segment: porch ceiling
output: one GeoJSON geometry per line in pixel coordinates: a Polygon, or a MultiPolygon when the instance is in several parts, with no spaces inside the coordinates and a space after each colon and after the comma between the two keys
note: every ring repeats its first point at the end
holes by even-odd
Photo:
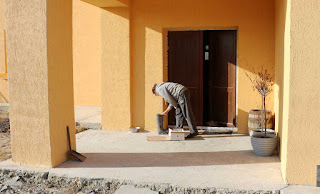
{"type": "Polygon", "coordinates": [[[129,3],[129,0],[81,0],[83,1],[98,7],[127,7],[129,3]]]}

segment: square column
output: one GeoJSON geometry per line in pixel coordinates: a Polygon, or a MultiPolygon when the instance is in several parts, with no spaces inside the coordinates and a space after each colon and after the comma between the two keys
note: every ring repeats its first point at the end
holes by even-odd
{"type": "Polygon", "coordinates": [[[7,36],[8,66],[10,109],[11,139],[12,143],[12,158],[14,163],[20,165],[43,167],[54,167],[67,160],[68,143],[67,139],[66,126],[69,126],[71,133],[71,141],[74,150],[75,148],[75,129],[73,95],[72,38],[72,0],[5,0],[5,8],[7,36]]]}
{"type": "Polygon", "coordinates": [[[129,22],[130,14],[130,9],[126,7],[116,7],[112,8],[101,8],[101,64],[102,68],[101,72],[102,82],[102,129],[119,129],[128,130],[131,125],[131,121],[130,84],[130,39],[130,26],[129,22]]]}

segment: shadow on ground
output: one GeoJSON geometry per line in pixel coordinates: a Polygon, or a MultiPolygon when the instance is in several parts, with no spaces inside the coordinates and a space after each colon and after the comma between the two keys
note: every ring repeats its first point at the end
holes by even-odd
{"type": "Polygon", "coordinates": [[[263,163],[274,163],[279,162],[279,157],[275,155],[271,157],[259,157],[254,154],[252,150],[246,150],[244,151],[235,151],[213,152],[190,152],[168,153],[83,153],[88,158],[83,162],[73,161],[69,161],[62,164],[57,168],[112,168],[135,167],[173,167],[196,166],[226,165],[246,164],[263,163]]]}

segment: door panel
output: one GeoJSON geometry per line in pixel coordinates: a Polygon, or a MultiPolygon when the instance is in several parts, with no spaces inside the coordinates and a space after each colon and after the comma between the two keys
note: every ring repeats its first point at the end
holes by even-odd
{"type": "Polygon", "coordinates": [[[235,120],[235,111],[236,84],[236,31],[230,30],[218,30],[216,31],[206,31],[205,34],[207,37],[207,43],[209,46],[209,60],[205,64],[206,81],[205,86],[207,90],[207,97],[204,103],[207,107],[206,112],[205,122],[214,121],[220,125],[218,126],[230,126],[234,127],[236,125],[235,120]]]}
{"type": "MultiPolygon", "coordinates": [[[[191,98],[192,108],[196,120],[198,125],[202,125],[203,121],[202,115],[203,113],[203,47],[203,31],[168,31],[168,81],[173,82],[179,83],[185,86],[189,89],[191,98]]],[[[175,125],[175,112],[173,109],[169,114],[168,119],[169,125],[175,125]]]]}

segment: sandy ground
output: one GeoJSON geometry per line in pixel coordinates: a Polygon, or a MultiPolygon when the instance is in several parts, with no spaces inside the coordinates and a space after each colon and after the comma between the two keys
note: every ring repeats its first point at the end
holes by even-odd
{"type": "Polygon", "coordinates": [[[11,158],[11,146],[10,137],[10,133],[0,133],[0,161],[3,161],[11,158]]]}

